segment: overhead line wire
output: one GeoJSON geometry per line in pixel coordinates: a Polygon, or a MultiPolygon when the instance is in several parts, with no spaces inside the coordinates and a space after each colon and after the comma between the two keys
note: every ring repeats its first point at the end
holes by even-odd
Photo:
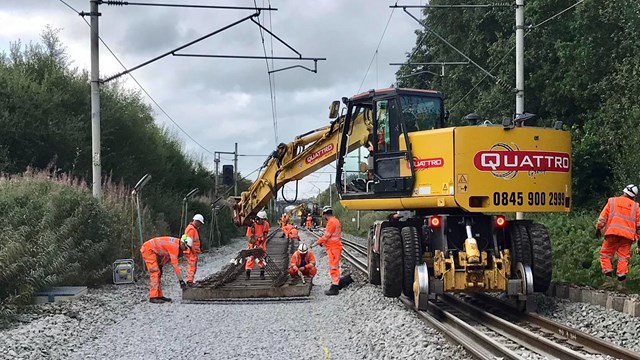
{"type": "MultiPolygon", "coordinates": [[[[531,33],[531,31],[538,28],[544,24],[561,15],[584,2],[586,0],[581,0],[559,12],[546,19],[538,24],[534,25],[528,29],[524,36],[525,37],[531,33]]],[[[470,90],[452,107],[449,109],[452,110],[458,105],[472,92],[489,76],[485,74],[485,76],[470,90]]],[[[506,59],[508,55],[509,55],[515,50],[515,46],[514,46],[488,71],[491,72],[506,59]]]]}
{"type": "MultiPolygon", "coordinates": [[[[267,53],[262,28],[259,27],[259,31],[263,50],[265,59],[265,63],[267,68],[267,72],[269,83],[270,96],[273,125],[274,130],[275,144],[278,145],[278,135],[277,120],[275,111],[274,88],[273,89],[272,75],[270,72],[269,63],[267,57],[267,53]]],[[[254,0],[254,7],[258,8],[256,0],[254,0]]],[[[259,24],[260,22],[259,16],[257,20],[259,24]]]]}
{"type": "MultiPolygon", "coordinates": [[[[203,150],[212,155],[215,154],[214,153],[202,145],[196,140],[173,119],[164,109],[149,93],[131,73],[128,74],[131,78],[138,86],[143,92],[178,129],[203,150]]],[[[127,69],[121,60],[116,55],[101,37],[98,37],[100,41],[116,60],[125,70],[127,69]]],[[[63,0],[58,0],[68,7],[77,14],[80,15],[82,14],[63,0]]],[[[82,16],[83,21],[90,27],[90,23],[82,16]]]]}
{"type": "MultiPolygon", "coordinates": [[[[360,91],[367,77],[369,71],[372,65],[378,54],[379,49],[382,42],[386,33],[388,27],[393,14],[396,8],[392,8],[392,10],[390,14],[382,34],[380,39],[375,50],[368,67],[363,78],[359,87],[357,93],[360,93],[360,91]]],[[[396,0],[396,4],[397,6],[397,2],[396,0]]]]}

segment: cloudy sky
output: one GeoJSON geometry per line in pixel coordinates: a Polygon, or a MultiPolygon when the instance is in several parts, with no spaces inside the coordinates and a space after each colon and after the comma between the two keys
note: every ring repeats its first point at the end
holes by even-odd
{"type": "MultiPolygon", "coordinates": [[[[324,57],[328,60],[318,62],[318,74],[296,69],[275,73],[274,77],[277,112],[277,135],[274,129],[269,81],[265,60],[207,59],[168,57],[135,71],[133,75],[176,122],[206,150],[194,143],[154,106],[157,122],[171,129],[182,139],[186,150],[213,168],[213,155],[207,151],[233,151],[235,141],[239,143],[239,154],[254,155],[239,157],[239,171],[246,175],[259,167],[278,142],[290,142],[295,136],[328,123],[328,107],[331,101],[373,88],[386,87],[394,82],[396,67],[389,66],[389,62],[402,62],[415,41],[416,23],[399,9],[394,12],[388,7],[396,1],[372,0],[272,0],[271,5],[279,11],[263,12],[260,21],[306,57],[324,57]],[[391,14],[391,20],[369,72],[367,70],[391,14]]],[[[251,11],[187,9],[139,6],[118,7],[101,5],[100,35],[125,65],[131,67],[247,16],[251,11]]],[[[75,66],[88,69],[90,64],[89,47],[89,28],[79,16],[58,0],[0,0],[0,51],[8,49],[9,43],[19,39],[23,42],[36,41],[46,25],[61,29],[60,35],[75,66]]],[[[248,21],[184,50],[190,53],[248,55],[263,55],[260,33],[256,25],[248,21]]],[[[326,167],[300,182],[300,197],[313,196],[328,186],[333,169],[326,167]]],[[[146,2],[247,6],[253,6],[253,0],[140,0],[146,2]]],[[[123,70],[110,53],[101,46],[101,78],[123,70]]],[[[64,0],[78,11],[89,11],[89,0],[64,0]]],[[[274,40],[273,53],[276,57],[296,55],[274,40]]],[[[313,63],[275,61],[275,68],[301,64],[312,68],[313,63]]],[[[127,76],[121,80],[126,87],[138,88],[127,76]]],[[[295,186],[289,184],[285,192],[289,198],[295,194],[295,186]]],[[[271,38],[265,33],[266,51],[271,54],[271,38]]],[[[232,164],[232,155],[222,155],[222,164],[232,164]]],[[[421,4],[420,0],[404,0],[401,4],[421,4]]],[[[258,6],[268,5],[267,1],[257,0],[258,6]]]]}

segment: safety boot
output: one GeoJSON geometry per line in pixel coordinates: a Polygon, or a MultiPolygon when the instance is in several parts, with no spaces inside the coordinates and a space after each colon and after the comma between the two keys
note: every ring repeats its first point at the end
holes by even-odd
{"type": "Polygon", "coordinates": [[[158,298],[165,302],[172,302],[172,299],[167,297],[163,297],[165,296],[158,298]]]}
{"type": "Polygon", "coordinates": [[[325,295],[329,296],[338,295],[339,293],[339,285],[336,285],[332,284],[329,289],[325,291],[325,295]]]}
{"type": "Polygon", "coordinates": [[[350,284],[354,282],[354,281],[351,276],[351,274],[347,274],[347,275],[340,278],[338,286],[338,290],[341,290],[346,287],[350,284]]]}
{"type": "Polygon", "coordinates": [[[194,286],[194,283],[192,282],[186,282],[187,287],[190,288],[194,286]]]}
{"type": "Polygon", "coordinates": [[[261,269],[260,272],[260,278],[261,280],[265,280],[265,273],[264,269],[261,269]]]}
{"type": "Polygon", "coordinates": [[[149,301],[150,303],[154,303],[157,304],[164,303],[164,299],[163,301],[162,298],[150,298],[149,301]]]}
{"type": "Polygon", "coordinates": [[[251,270],[246,270],[245,275],[247,281],[248,279],[249,281],[250,277],[251,270]]]}

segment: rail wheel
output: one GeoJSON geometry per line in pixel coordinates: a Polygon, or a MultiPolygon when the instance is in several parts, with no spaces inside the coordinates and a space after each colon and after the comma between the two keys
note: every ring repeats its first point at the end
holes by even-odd
{"type": "Polygon", "coordinates": [[[402,291],[403,259],[403,254],[401,234],[399,229],[392,227],[388,227],[381,230],[380,270],[383,295],[387,297],[399,297],[402,291]]]}
{"type": "Polygon", "coordinates": [[[550,285],[552,277],[552,252],[551,241],[546,226],[539,223],[531,223],[528,227],[532,252],[532,266],[534,291],[539,292],[545,292],[550,285]]]}
{"type": "Polygon", "coordinates": [[[414,304],[417,309],[425,312],[428,308],[429,298],[429,276],[428,269],[426,264],[420,264],[415,267],[414,273],[413,290],[414,304]]]}
{"type": "Polygon", "coordinates": [[[381,285],[380,264],[380,255],[373,251],[374,243],[375,229],[372,227],[369,232],[368,239],[368,279],[371,284],[376,285],[381,285]]]}
{"type": "Polygon", "coordinates": [[[516,265],[516,270],[515,274],[517,278],[521,280],[521,294],[516,297],[516,306],[519,311],[523,312],[527,309],[527,304],[526,300],[527,296],[532,294],[534,290],[534,280],[533,273],[530,266],[519,262],[516,265]]]}
{"type": "Polygon", "coordinates": [[[421,263],[421,247],[417,229],[412,226],[407,226],[402,228],[401,232],[403,247],[403,290],[404,295],[410,298],[414,295],[414,274],[416,266],[421,263]]]}

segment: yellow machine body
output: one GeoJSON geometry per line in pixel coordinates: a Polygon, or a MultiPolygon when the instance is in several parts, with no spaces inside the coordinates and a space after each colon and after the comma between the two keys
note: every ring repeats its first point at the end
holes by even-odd
{"type": "MultiPolygon", "coordinates": [[[[409,133],[415,171],[415,181],[412,195],[408,197],[341,200],[342,205],[350,209],[375,209],[379,210],[440,208],[444,209],[461,208],[468,212],[556,212],[569,211],[571,194],[571,141],[569,132],[545,128],[533,127],[505,128],[501,126],[468,126],[409,133]]],[[[411,174],[409,164],[405,161],[400,165],[401,175],[407,176],[411,174]]],[[[402,149],[407,149],[401,137],[402,149]]]]}

